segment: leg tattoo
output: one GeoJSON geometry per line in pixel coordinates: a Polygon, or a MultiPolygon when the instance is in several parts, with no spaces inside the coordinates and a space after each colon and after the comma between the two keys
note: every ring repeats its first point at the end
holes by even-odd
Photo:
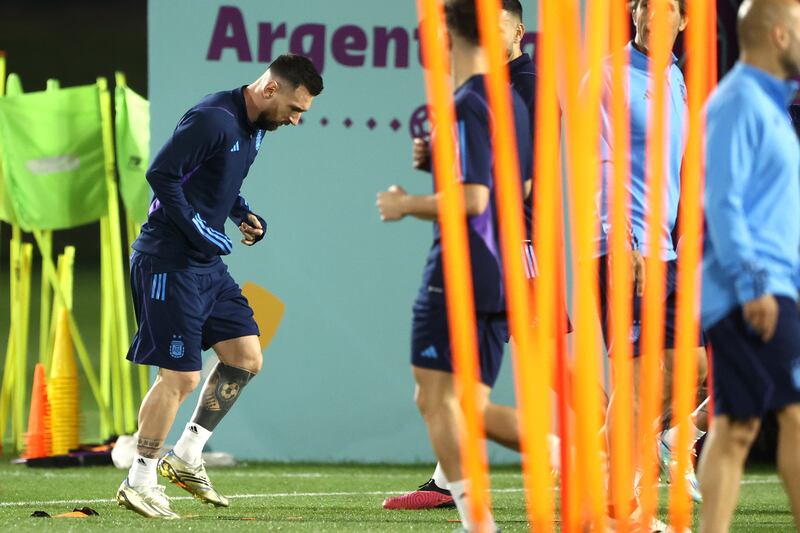
{"type": "Polygon", "coordinates": [[[191,421],[212,432],[222,419],[232,407],[244,387],[252,378],[254,374],[248,371],[227,365],[220,361],[211,372],[203,388],[200,400],[191,421]]]}
{"type": "Polygon", "coordinates": [[[137,441],[137,453],[141,456],[146,458],[155,459],[159,457],[160,450],[163,446],[163,440],[156,440],[139,437],[137,441]]]}

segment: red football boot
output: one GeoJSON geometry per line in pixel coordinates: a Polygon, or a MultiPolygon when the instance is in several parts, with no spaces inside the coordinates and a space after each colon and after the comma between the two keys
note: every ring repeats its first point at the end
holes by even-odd
{"type": "Polygon", "coordinates": [[[429,481],[422,485],[416,490],[400,496],[385,499],[383,503],[383,508],[391,510],[416,510],[442,508],[454,508],[455,504],[450,492],[437,486],[432,478],[429,481]]]}

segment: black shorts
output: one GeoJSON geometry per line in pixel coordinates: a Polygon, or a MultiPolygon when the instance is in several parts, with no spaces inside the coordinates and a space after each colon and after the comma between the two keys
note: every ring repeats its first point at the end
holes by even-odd
{"type": "MultiPolygon", "coordinates": [[[[415,304],[413,311],[411,350],[411,366],[453,373],[451,346],[448,326],[446,308],[442,306],[434,306],[415,304]]],[[[476,317],[477,335],[481,381],[489,387],[493,387],[498,377],[502,362],[505,344],[508,340],[508,327],[505,313],[478,313],[476,317]]]]}
{"type": "Polygon", "coordinates": [[[260,334],[253,317],[253,312],[239,287],[230,275],[225,264],[220,261],[214,268],[200,271],[195,269],[176,270],[165,272],[155,257],[135,252],[131,258],[131,287],[138,328],[127,356],[129,361],[177,371],[196,371],[202,368],[202,352],[220,341],[260,334]]]}
{"type": "MultiPolygon", "coordinates": [[[[674,349],[676,337],[677,277],[677,261],[669,261],[666,263],[664,313],[664,349],[674,349]]],[[[614,340],[611,335],[611,324],[609,314],[612,288],[608,279],[608,256],[598,257],[598,276],[600,316],[604,339],[609,355],[613,355],[614,340]]],[[[633,356],[638,357],[641,353],[641,333],[642,299],[634,294],[632,305],[632,321],[630,329],[629,338],[625,340],[633,345],[633,356]]],[[[705,340],[701,332],[699,332],[697,346],[705,346],[705,340]]]]}
{"type": "Polygon", "coordinates": [[[780,313],[775,334],[770,342],[764,343],[744,320],[742,307],[738,306],[725,317],[707,330],[708,339],[713,348],[713,387],[715,414],[726,415],[738,420],[759,417],[792,404],[800,403],[800,317],[795,300],[779,295],[778,300],[780,313]]]}

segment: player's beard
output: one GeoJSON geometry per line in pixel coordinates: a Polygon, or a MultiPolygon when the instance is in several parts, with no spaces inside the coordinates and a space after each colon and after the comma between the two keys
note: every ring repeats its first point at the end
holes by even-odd
{"type": "Polygon", "coordinates": [[[800,76],[800,43],[797,43],[794,36],[790,36],[791,42],[789,46],[778,58],[779,63],[786,73],[787,78],[795,78],[800,76]]]}
{"type": "Polygon", "coordinates": [[[266,112],[262,112],[254,122],[255,125],[260,129],[270,131],[274,131],[278,129],[282,124],[269,118],[266,112]]]}

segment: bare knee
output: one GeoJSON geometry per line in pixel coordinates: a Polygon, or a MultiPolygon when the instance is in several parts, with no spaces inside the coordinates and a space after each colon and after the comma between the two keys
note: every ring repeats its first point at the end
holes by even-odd
{"type": "Polygon", "coordinates": [[[777,416],[780,428],[780,431],[789,431],[795,433],[800,433],[800,405],[792,405],[781,410],[777,416]]]}
{"type": "Polygon", "coordinates": [[[263,356],[260,350],[256,351],[251,351],[243,356],[241,364],[237,366],[255,375],[256,374],[260,373],[263,366],[263,356]]]}
{"type": "Polygon", "coordinates": [[[696,351],[697,369],[697,384],[698,390],[704,388],[708,373],[708,362],[706,349],[703,347],[698,347],[696,351]]]}
{"type": "Polygon", "coordinates": [[[162,387],[165,387],[174,394],[176,394],[181,402],[196,389],[200,382],[200,371],[190,372],[180,372],[161,369],[159,373],[159,382],[162,387]]]}
{"type": "Polygon", "coordinates": [[[245,370],[253,374],[257,374],[261,371],[263,364],[263,357],[258,337],[253,335],[221,341],[212,347],[221,361],[229,366],[245,370]]]}
{"type": "MultiPolygon", "coordinates": [[[[489,391],[488,387],[485,393],[482,389],[477,396],[476,400],[476,404],[477,412],[481,414],[481,416],[485,418],[488,411],[492,404],[489,398],[489,391]]],[[[463,396],[459,400],[459,407],[463,410],[465,409],[464,400],[463,396]]]]}
{"type": "Polygon", "coordinates": [[[728,431],[728,437],[727,441],[730,451],[739,455],[746,456],[757,436],[760,426],[760,420],[756,418],[752,418],[744,421],[731,421],[728,431]]]}
{"type": "Polygon", "coordinates": [[[460,410],[460,406],[459,402],[451,388],[444,388],[428,383],[418,383],[415,392],[415,402],[421,415],[425,418],[450,409],[460,410]]]}
{"type": "Polygon", "coordinates": [[[778,461],[778,468],[784,478],[795,476],[798,464],[798,460],[796,444],[800,438],[800,405],[792,405],[781,410],[777,416],[779,425],[780,437],[777,457],[778,461]]]}
{"type": "Polygon", "coordinates": [[[415,402],[420,413],[424,418],[437,410],[441,406],[443,402],[441,394],[432,390],[430,386],[418,384],[415,390],[415,402]]]}

